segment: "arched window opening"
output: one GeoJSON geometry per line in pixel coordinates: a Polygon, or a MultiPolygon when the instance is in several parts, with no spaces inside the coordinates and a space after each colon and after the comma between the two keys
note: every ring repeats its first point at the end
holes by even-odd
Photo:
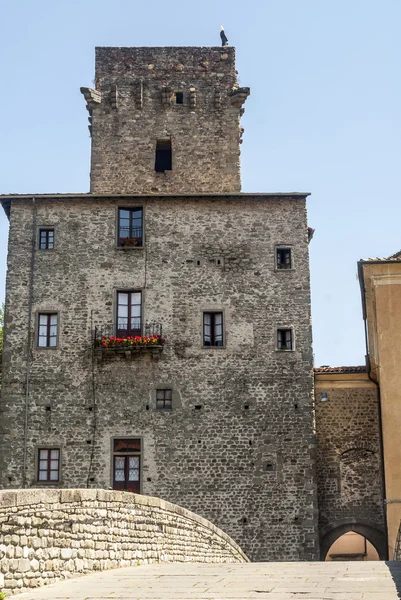
{"type": "Polygon", "coordinates": [[[378,552],[367,538],[353,531],[350,531],[338,537],[330,547],[325,557],[325,561],[378,561],[380,560],[378,552]]]}

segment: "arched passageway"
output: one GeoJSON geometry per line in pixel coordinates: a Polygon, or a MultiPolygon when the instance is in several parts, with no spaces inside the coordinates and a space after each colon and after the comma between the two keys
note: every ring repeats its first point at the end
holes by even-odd
{"type": "Polygon", "coordinates": [[[336,539],[329,549],[325,557],[325,561],[376,561],[380,560],[379,555],[372,543],[365,537],[353,531],[349,531],[336,539]]]}
{"type": "Polygon", "coordinates": [[[357,523],[343,523],[332,527],[321,536],[320,543],[320,557],[322,561],[329,560],[387,560],[387,548],[385,534],[378,529],[367,524],[357,523]]]}

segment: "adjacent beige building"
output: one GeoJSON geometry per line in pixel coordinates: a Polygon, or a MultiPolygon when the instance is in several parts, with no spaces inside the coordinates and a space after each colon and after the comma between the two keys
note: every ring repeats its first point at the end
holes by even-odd
{"type": "Polygon", "coordinates": [[[389,558],[392,559],[396,550],[397,538],[401,520],[401,479],[400,475],[401,455],[401,445],[399,441],[401,426],[401,263],[401,251],[387,258],[376,258],[358,261],[358,269],[362,298],[363,314],[366,326],[367,355],[368,373],[372,380],[378,384],[380,392],[380,411],[382,436],[385,489],[384,502],[386,512],[389,558]]]}

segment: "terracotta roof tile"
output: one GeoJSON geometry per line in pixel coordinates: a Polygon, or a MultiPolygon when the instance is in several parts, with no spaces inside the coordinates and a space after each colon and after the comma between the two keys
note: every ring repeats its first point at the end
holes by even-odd
{"type": "Polygon", "coordinates": [[[367,372],[366,366],[341,366],[337,367],[325,366],[321,366],[319,367],[315,367],[314,370],[315,373],[354,373],[367,372]]]}

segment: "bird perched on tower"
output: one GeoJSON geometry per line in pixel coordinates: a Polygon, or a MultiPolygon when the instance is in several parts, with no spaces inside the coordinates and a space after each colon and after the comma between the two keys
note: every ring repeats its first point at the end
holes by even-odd
{"type": "Polygon", "coordinates": [[[224,30],[224,26],[222,24],[221,28],[220,37],[221,37],[222,45],[223,47],[228,45],[228,38],[227,38],[224,30]]]}

